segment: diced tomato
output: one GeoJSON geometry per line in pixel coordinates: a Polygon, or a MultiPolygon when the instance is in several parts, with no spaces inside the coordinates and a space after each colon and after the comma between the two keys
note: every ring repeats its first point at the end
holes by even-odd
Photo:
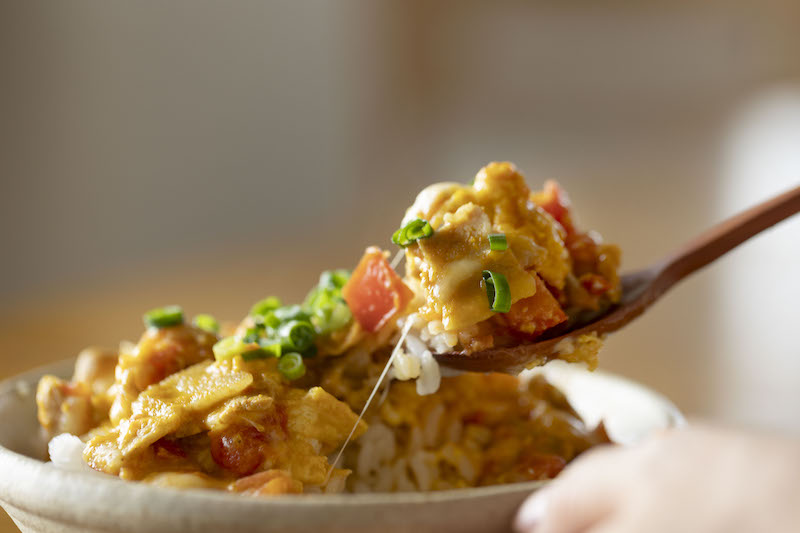
{"type": "Polygon", "coordinates": [[[364,255],[348,281],[342,290],[342,294],[356,320],[366,331],[373,332],[377,331],[392,318],[395,314],[404,309],[413,296],[412,292],[403,282],[390,266],[384,254],[378,248],[372,247],[367,249],[364,255]]]}
{"type": "Polygon", "coordinates": [[[568,251],[574,262],[583,264],[586,267],[593,266],[597,258],[598,243],[595,239],[591,232],[584,232],[582,233],[572,233],[567,236],[565,243],[568,251]]]}
{"type": "Polygon", "coordinates": [[[266,496],[282,494],[301,494],[303,488],[302,483],[292,478],[288,471],[272,469],[241,478],[235,481],[233,485],[233,490],[237,492],[246,492],[258,495],[266,496]]]}
{"type": "Polygon", "coordinates": [[[181,359],[182,350],[177,346],[173,344],[167,344],[162,349],[154,351],[149,355],[148,361],[150,373],[148,380],[149,383],[158,383],[166,377],[182,369],[183,367],[181,359]]]}
{"type": "Polygon", "coordinates": [[[219,466],[240,476],[246,476],[255,472],[264,460],[266,437],[253,427],[249,426],[243,427],[232,426],[217,434],[210,434],[212,458],[219,466]]]}
{"type": "Polygon", "coordinates": [[[186,453],[176,441],[163,438],[155,442],[152,446],[156,456],[163,459],[167,459],[177,457],[186,458],[186,453]]]}
{"type": "Polygon", "coordinates": [[[136,386],[141,390],[188,366],[213,357],[212,348],[216,341],[216,336],[189,326],[177,326],[166,328],[148,328],[142,336],[138,344],[138,357],[142,363],[137,366],[135,381],[136,386]]]}
{"type": "Polygon", "coordinates": [[[540,335],[546,330],[567,320],[567,316],[562,309],[556,299],[550,292],[542,279],[535,273],[536,279],[536,292],[533,296],[518,301],[512,305],[508,313],[504,315],[509,326],[512,330],[529,335],[540,335]]]}
{"type": "Polygon", "coordinates": [[[562,309],[568,303],[566,291],[553,286],[546,282],[544,282],[547,289],[551,294],[558,302],[562,309]]]}
{"type": "Polygon", "coordinates": [[[558,222],[564,227],[568,234],[574,231],[572,224],[570,211],[571,203],[567,194],[556,181],[548,180],[545,184],[542,193],[537,194],[533,197],[538,206],[546,211],[558,222]]]}
{"type": "Polygon", "coordinates": [[[289,430],[288,425],[288,414],[285,405],[275,405],[274,415],[267,418],[267,424],[271,423],[275,425],[281,429],[284,434],[288,434],[289,430]]]}
{"type": "Polygon", "coordinates": [[[592,273],[588,273],[581,276],[579,279],[581,286],[594,296],[598,296],[606,293],[611,289],[611,285],[609,281],[601,275],[592,273]]]}
{"type": "Polygon", "coordinates": [[[486,413],[480,410],[476,410],[466,414],[462,418],[462,422],[465,424],[481,424],[485,421],[486,417],[486,413]]]}
{"type": "Polygon", "coordinates": [[[243,492],[260,496],[273,496],[277,494],[302,494],[303,490],[303,484],[292,477],[290,473],[284,470],[266,470],[256,474],[238,479],[233,484],[233,490],[236,492],[243,492]]]}

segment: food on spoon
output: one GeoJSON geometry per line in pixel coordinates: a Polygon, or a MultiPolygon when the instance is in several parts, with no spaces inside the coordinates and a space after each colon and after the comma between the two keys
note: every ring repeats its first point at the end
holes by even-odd
{"type": "MultiPolygon", "coordinates": [[[[409,318],[414,324],[411,331],[422,339],[435,353],[458,352],[466,355],[483,350],[513,346],[553,334],[592,313],[600,314],[619,301],[621,293],[618,272],[620,253],[617,246],[604,243],[597,233],[579,231],[566,193],[554,182],[547,182],[543,191],[531,192],[520,173],[509,163],[492,163],[480,170],[472,184],[440,183],[424,189],[407,212],[401,224],[404,228],[423,220],[429,230],[415,240],[405,243],[406,273],[404,280],[416,295],[409,318]]],[[[600,341],[594,336],[577,339],[572,348],[552,355],[572,361],[582,361],[595,368],[600,341]]]]}
{"type": "MultiPolygon", "coordinates": [[[[137,344],[122,343],[118,352],[89,349],[80,354],[72,380],[43,376],[37,392],[38,418],[49,437],[68,432],[85,441],[82,459],[95,470],[126,479],[171,486],[212,488],[261,496],[316,492],[436,490],[551,478],[581,452],[608,439],[601,425],[590,431],[561,394],[539,375],[463,374],[443,377],[431,352],[456,351],[465,353],[530,341],[587,312],[602,310],[619,299],[618,249],[591,233],[579,233],[565,193],[550,181],[542,192],[532,193],[512,165],[494,162],[480,171],[473,184],[437,184],[422,191],[391,240],[406,251],[406,275],[401,278],[390,265],[387,252],[369,247],[352,274],[345,270],[326,271],[301,305],[284,305],[274,296],[258,301],[238,326],[220,325],[211,315],[197,315],[189,325],[180,307],[168,306],[145,314],[146,329],[137,344]],[[359,416],[384,369],[390,363],[393,382],[384,384],[382,399],[369,405],[362,421],[359,416]],[[340,469],[330,459],[352,434],[354,441],[345,451],[340,469]]],[[[599,339],[590,339],[557,355],[595,365],[599,339]]]]}

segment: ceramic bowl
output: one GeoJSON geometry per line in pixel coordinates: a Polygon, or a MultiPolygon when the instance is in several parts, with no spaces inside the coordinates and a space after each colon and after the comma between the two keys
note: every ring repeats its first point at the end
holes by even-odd
{"type": "MultiPolygon", "coordinates": [[[[0,503],[23,532],[196,532],[255,531],[310,532],[412,531],[418,533],[450,530],[464,532],[507,531],[516,509],[526,496],[547,482],[539,482],[425,493],[284,496],[266,500],[212,491],[171,489],[124,481],[98,473],[61,470],[44,461],[46,445],[40,435],[35,412],[35,388],[40,375],[50,373],[64,377],[71,375],[73,361],[69,360],[23,374],[0,384],[0,503]]],[[[655,430],[683,424],[683,417],[668,400],[643,386],[601,371],[591,373],[568,365],[548,365],[543,370],[554,384],[562,388],[576,408],[590,425],[604,419],[612,439],[622,443],[633,443],[655,430]]]]}

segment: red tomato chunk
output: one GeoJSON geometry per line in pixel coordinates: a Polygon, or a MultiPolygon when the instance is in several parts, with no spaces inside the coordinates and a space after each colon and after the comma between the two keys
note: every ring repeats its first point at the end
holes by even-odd
{"type": "Polygon", "coordinates": [[[404,309],[413,296],[412,292],[403,282],[390,266],[383,252],[377,248],[372,247],[367,250],[342,291],[343,296],[355,318],[366,331],[373,332],[377,331],[399,312],[404,309]]]}
{"type": "Polygon", "coordinates": [[[222,433],[210,435],[211,441],[211,453],[214,460],[219,466],[234,473],[239,477],[251,474],[257,470],[264,460],[264,453],[263,446],[266,440],[259,431],[252,427],[230,427],[222,433]]]}
{"type": "Polygon", "coordinates": [[[536,275],[536,292],[533,296],[517,301],[504,316],[510,328],[515,331],[529,335],[536,336],[541,335],[544,331],[565,321],[567,317],[556,299],[551,293],[544,282],[536,275]]]}

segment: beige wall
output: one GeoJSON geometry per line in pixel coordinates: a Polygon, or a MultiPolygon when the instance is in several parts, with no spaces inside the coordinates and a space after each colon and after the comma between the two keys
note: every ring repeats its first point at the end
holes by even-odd
{"type": "Polygon", "coordinates": [[[690,158],[697,159],[696,175],[715,180],[712,143],[721,119],[746,96],[765,84],[798,74],[798,3],[790,1],[752,2],[590,2],[308,2],[2,2],[0,17],[3,61],[3,166],[0,214],[5,259],[0,266],[0,297],[107,274],[118,268],[204,250],[223,241],[269,249],[281,242],[272,230],[280,220],[290,237],[332,239],[343,223],[357,236],[345,243],[351,253],[390,230],[412,191],[436,177],[466,178],[487,159],[512,159],[537,178],[556,175],[590,200],[581,202],[588,220],[602,226],[605,203],[591,199],[613,174],[618,183],[637,182],[658,188],[665,178],[692,173],[690,158]],[[372,222],[365,226],[349,215],[355,211],[372,222]]]}

